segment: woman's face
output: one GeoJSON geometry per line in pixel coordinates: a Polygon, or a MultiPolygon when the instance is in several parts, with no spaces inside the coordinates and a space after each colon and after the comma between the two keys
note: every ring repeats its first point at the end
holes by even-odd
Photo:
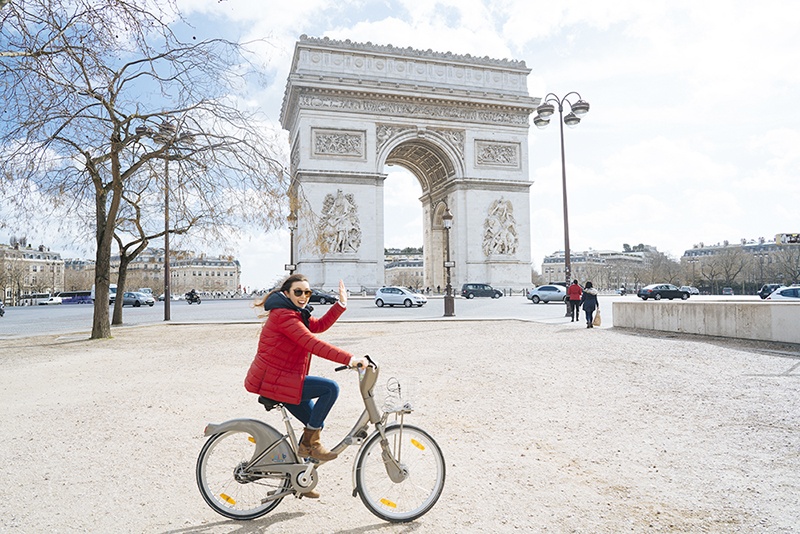
{"type": "Polygon", "coordinates": [[[304,308],[308,302],[311,295],[310,287],[308,281],[294,281],[292,284],[288,294],[285,292],[292,302],[299,308],[304,308]]]}

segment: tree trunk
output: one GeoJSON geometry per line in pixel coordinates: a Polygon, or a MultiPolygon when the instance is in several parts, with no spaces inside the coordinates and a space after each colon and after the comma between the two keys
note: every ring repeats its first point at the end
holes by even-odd
{"type": "Polygon", "coordinates": [[[95,262],[95,294],[93,320],[91,339],[101,339],[111,337],[111,329],[109,321],[109,304],[110,270],[111,232],[106,232],[106,223],[105,206],[106,194],[103,193],[96,198],[97,225],[96,238],[97,246],[95,262]]]}
{"type": "Polygon", "coordinates": [[[124,297],[123,297],[126,285],[127,273],[127,268],[131,259],[128,255],[121,254],[117,282],[117,292],[118,296],[115,303],[112,321],[112,325],[119,325],[123,324],[123,305],[124,297]]]}
{"type": "Polygon", "coordinates": [[[97,248],[95,270],[95,282],[96,294],[92,333],[91,339],[111,338],[111,326],[109,321],[108,298],[110,279],[110,262],[113,237],[122,194],[122,184],[119,178],[119,164],[118,153],[114,152],[112,143],[111,166],[111,172],[114,177],[111,190],[111,199],[107,207],[107,202],[109,194],[100,180],[96,178],[96,223],[97,227],[96,234],[97,248]],[[101,290],[104,297],[102,301],[99,297],[101,290]]]}

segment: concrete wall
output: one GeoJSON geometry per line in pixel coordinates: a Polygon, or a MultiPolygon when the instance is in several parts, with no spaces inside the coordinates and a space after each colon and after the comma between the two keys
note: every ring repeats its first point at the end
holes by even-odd
{"type": "Polygon", "coordinates": [[[634,328],[746,339],[795,343],[800,344],[800,303],[735,302],[675,301],[669,302],[641,301],[643,302],[613,302],[613,325],[617,327],[634,328]]]}

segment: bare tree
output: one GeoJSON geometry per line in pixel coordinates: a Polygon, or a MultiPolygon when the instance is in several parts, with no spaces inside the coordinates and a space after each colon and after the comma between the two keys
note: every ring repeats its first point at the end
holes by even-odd
{"type": "Polygon", "coordinates": [[[727,247],[716,255],[716,263],[720,271],[722,278],[723,286],[733,286],[738,279],[740,274],[748,264],[750,257],[739,247],[727,247]]]}
{"type": "Polygon", "coordinates": [[[708,281],[712,295],[718,292],[719,280],[722,271],[719,265],[719,259],[716,255],[704,258],[703,259],[700,264],[700,273],[702,277],[708,281]]]}
{"type": "MultiPolygon", "coordinates": [[[[182,42],[163,20],[174,20],[173,2],[109,0],[21,0],[8,3],[0,12],[0,74],[5,82],[0,89],[5,108],[0,122],[0,190],[7,209],[15,215],[16,225],[30,224],[28,203],[45,198],[61,221],[61,231],[73,233],[76,223],[92,229],[96,245],[95,274],[96,297],[91,338],[110,337],[107,301],[110,278],[110,262],[115,232],[131,230],[120,226],[135,197],[146,236],[158,236],[147,227],[164,220],[161,200],[168,194],[180,221],[194,220],[207,239],[228,238],[241,227],[271,228],[282,224],[286,177],[274,148],[276,144],[259,118],[240,110],[233,95],[247,83],[249,74],[257,70],[241,45],[220,40],[182,42]],[[171,165],[174,182],[152,180],[153,165],[171,165]]],[[[176,224],[160,233],[178,231],[176,224]]]]}
{"type": "Polygon", "coordinates": [[[781,282],[787,284],[797,283],[800,282],[800,246],[794,245],[787,245],[780,248],[774,255],[776,267],[782,275],[781,282]]]}

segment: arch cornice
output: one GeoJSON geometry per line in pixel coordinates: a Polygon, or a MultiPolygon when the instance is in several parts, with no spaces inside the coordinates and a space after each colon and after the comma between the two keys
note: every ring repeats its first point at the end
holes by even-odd
{"type": "Polygon", "coordinates": [[[291,117],[283,117],[283,127],[292,132],[296,123],[297,117],[301,110],[322,110],[341,111],[372,116],[400,117],[412,120],[438,120],[468,124],[476,123],[521,128],[529,128],[529,116],[535,106],[488,102],[472,102],[451,98],[435,98],[412,95],[392,95],[363,92],[305,88],[294,93],[295,100],[292,104],[293,113],[291,117]]]}

